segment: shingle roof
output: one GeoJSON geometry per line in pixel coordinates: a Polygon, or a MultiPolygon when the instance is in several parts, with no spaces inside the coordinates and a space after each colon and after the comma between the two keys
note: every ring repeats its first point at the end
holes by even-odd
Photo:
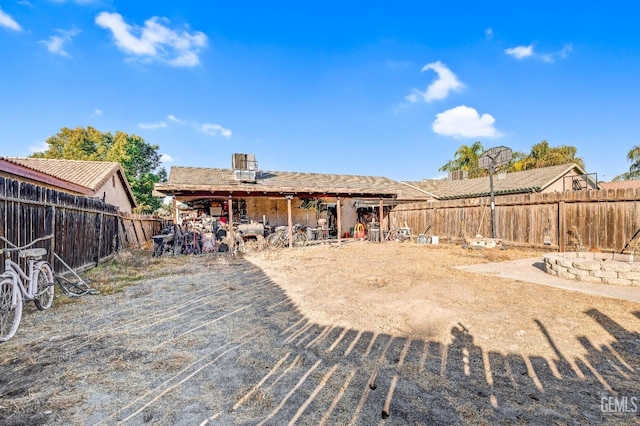
{"type": "Polygon", "coordinates": [[[70,182],[95,191],[99,189],[112,175],[121,169],[119,163],[114,162],[89,161],[54,159],[32,158],[4,158],[8,161],[57,178],[70,182]]]}
{"type": "MultiPolygon", "coordinates": [[[[578,165],[572,163],[518,172],[508,173],[501,179],[494,175],[494,194],[507,194],[533,192],[540,192],[574,169],[581,174],[586,174],[578,165]]],[[[417,182],[407,182],[435,195],[440,199],[464,198],[482,196],[487,196],[490,192],[489,176],[478,178],[452,181],[444,180],[424,180],[417,182]]]]}
{"type": "Polygon", "coordinates": [[[238,181],[234,178],[234,171],[230,169],[183,167],[172,166],[167,184],[156,184],[156,190],[168,193],[179,190],[202,190],[237,191],[297,193],[302,192],[312,192],[334,194],[349,194],[365,196],[384,196],[391,197],[395,196],[410,199],[423,199],[427,196],[422,192],[385,177],[311,173],[271,171],[258,171],[256,184],[238,181]]]}

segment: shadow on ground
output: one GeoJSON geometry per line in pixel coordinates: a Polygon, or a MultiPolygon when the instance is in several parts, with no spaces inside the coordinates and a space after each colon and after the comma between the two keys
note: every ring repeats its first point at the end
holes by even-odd
{"type": "Polygon", "coordinates": [[[566,359],[543,322],[536,320],[537,326],[555,352],[554,359],[487,351],[474,343],[474,337],[461,323],[451,329],[451,344],[316,324],[308,321],[276,284],[251,263],[239,259],[223,267],[205,269],[190,281],[176,282],[179,278],[153,280],[133,298],[113,299],[112,314],[85,318],[71,329],[61,325],[56,340],[29,341],[27,323],[15,342],[0,347],[0,424],[88,423],[229,424],[514,424],[627,424],[638,420],[640,336],[595,309],[584,312],[613,336],[615,344],[596,348],[585,335],[576,337],[588,355],[580,359],[566,359]],[[76,360],[103,359],[105,364],[95,364],[103,376],[89,391],[86,380],[80,385],[81,368],[76,360]],[[151,370],[152,366],[180,349],[195,359],[172,371],[151,370]],[[72,407],[50,409],[56,396],[75,390],[84,397],[72,407]],[[105,386],[108,380],[122,380],[122,376],[148,378],[126,390],[105,386]],[[38,402],[23,406],[26,395],[38,393],[38,402]],[[119,363],[112,365],[115,352],[119,363]]]}

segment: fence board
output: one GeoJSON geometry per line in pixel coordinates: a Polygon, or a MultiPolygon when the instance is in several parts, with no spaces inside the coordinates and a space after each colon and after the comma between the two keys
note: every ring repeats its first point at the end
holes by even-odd
{"type": "MultiPolygon", "coordinates": [[[[152,236],[161,232],[165,221],[153,216],[129,215],[122,214],[113,206],[105,203],[98,199],[74,195],[7,178],[0,177],[0,234],[17,245],[24,245],[37,238],[53,233],[55,239],[43,242],[37,245],[49,249],[49,260],[58,272],[64,269],[53,257],[53,250],[73,268],[85,267],[111,255],[116,251],[123,248],[139,248],[150,240],[152,236]],[[120,235],[120,225],[132,229],[136,222],[140,224],[140,238],[121,240],[120,235]]],[[[0,262],[4,263],[4,255],[0,255],[0,262]]]]}
{"type": "MultiPolygon", "coordinates": [[[[640,194],[634,190],[590,190],[586,191],[569,191],[552,193],[499,196],[495,198],[496,237],[521,246],[537,247],[547,245],[564,250],[586,249],[596,247],[606,251],[620,251],[640,227],[639,211],[637,205],[640,194]]],[[[430,234],[439,236],[445,240],[459,241],[476,235],[491,236],[490,210],[488,197],[483,198],[416,203],[398,205],[391,210],[384,226],[410,226],[416,234],[431,226],[430,234]]]]}

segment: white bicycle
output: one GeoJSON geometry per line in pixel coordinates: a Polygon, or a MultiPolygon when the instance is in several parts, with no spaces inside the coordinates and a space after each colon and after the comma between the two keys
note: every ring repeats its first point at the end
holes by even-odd
{"type": "Polygon", "coordinates": [[[8,340],[14,336],[18,329],[22,317],[23,303],[33,300],[38,310],[46,310],[51,306],[54,295],[54,280],[52,266],[46,261],[40,259],[47,254],[47,250],[43,248],[28,248],[40,241],[51,239],[53,235],[35,239],[29,244],[19,248],[5,238],[0,236],[0,240],[10,247],[0,249],[0,254],[5,254],[5,270],[0,276],[0,342],[8,340]],[[12,253],[17,253],[19,258],[27,259],[27,272],[23,271],[20,265],[9,258],[12,253]]]}

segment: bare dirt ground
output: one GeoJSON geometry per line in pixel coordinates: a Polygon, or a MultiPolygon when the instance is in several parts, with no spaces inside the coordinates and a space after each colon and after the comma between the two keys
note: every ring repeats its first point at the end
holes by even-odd
{"type": "Polygon", "coordinates": [[[92,271],[103,294],[70,300],[57,298],[52,309],[43,313],[27,308],[18,335],[0,346],[0,424],[412,424],[640,424],[640,304],[461,271],[456,266],[541,256],[538,252],[514,250],[464,250],[457,246],[359,242],[342,245],[253,253],[239,259],[215,255],[151,259],[149,253],[138,254],[92,271]]]}

